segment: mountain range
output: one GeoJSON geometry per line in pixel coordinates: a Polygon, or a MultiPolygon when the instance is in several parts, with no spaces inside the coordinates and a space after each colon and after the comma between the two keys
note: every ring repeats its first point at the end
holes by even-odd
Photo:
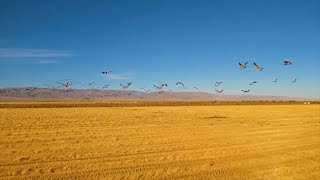
{"type": "Polygon", "coordinates": [[[237,95],[219,94],[212,94],[205,92],[166,92],[162,93],[156,92],[151,92],[147,93],[138,91],[108,90],[88,89],[74,89],[66,91],[61,89],[41,88],[31,89],[33,88],[8,88],[0,89],[0,101],[80,101],[120,101],[128,101],[132,100],[137,101],[318,101],[318,99],[311,99],[303,97],[272,96],[270,95],[259,95],[241,94],[237,95]]]}

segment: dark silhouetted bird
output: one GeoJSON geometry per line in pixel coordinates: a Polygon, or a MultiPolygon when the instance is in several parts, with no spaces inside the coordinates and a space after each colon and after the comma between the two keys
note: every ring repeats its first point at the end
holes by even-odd
{"type": "Polygon", "coordinates": [[[184,83],[180,82],[177,82],[176,85],[180,85],[184,86],[184,83]]]}
{"type": "Polygon", "coordinates": [[[134,82],[128,82],[127,85],[125,85],[119,84],[125,89],[129,88],[132,84],[134,82]]]}
{"type": "Polygon", "coordinates": [[[221,86],[219,85],[223,82],[221,81],[216,81],[215,85],[216,87],[221,86]]]}
{"type": "Polygon", "coordinates": [[[284,63],[284,65],[292,65],[292,62],[288,60],[285,60],[284,63]]]}
{"type": "Polygon", "coordinates": [[[34,87],[31,87],[29,88],[24,89],[28,91],[32,91],[38,88],[34,87]]]}
{"type": "Polygon", "coordinates": [[[221,93],[225,90],[219,90],[215,89],[216,93],[221,93]]]}
{"type": "Polygon", "coordinates": [[[259,82],[255,81],[249,84],[251,86],[259,82]]]}
{"type": "Polygon", "coordinates": [[[150,92],[152,90],[148,89],[147,91],[144,87],[139,89],[144,90],[144,92],[150,92]]]}
{"type": "Polygon", "coordinates": [[[158,86],[154,85],[154,88],[155,86],[158,90],[162,90],[164,88],[162,87],[167,87],[167,84],[161,84],[161,86],[158,86]]]}
{"type": "Polygon", "coordinates": [[[111,74],[113,72],[111,71],[106,71],[102,72],[102,74],[111,74]]]}
{"type": "Polygon", "coordinates": [[[127,83],[127,85],[124,85],[120,84],[120,87],[121,85],[123,89],[125,89],[129,88],[132,84],[134,82],[131,82],[127,83]]]}
{"type": "Polygon", "coordinates": [[[108,84],[104,86],[103,85],[102,89],[108,89],[110,85],[108,84]]]}

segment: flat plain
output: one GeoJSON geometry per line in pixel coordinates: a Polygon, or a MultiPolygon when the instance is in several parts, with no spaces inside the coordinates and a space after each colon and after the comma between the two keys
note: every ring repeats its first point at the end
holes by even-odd
{"type": "Polygon", "coordinates": [[[7,179],[152,179],[320,179],[320,105],[231,105],[227,106],[164,106],[142,107],[83,107],[61,108],[0,108],[0,179],[7,179]]]}

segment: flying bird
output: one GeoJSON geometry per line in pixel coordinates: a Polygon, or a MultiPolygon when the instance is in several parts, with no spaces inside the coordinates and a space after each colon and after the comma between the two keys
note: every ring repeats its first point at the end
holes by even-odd
{"type": "Polygon", "coordinates": [[[59,88],[63,87],[65,89],[65,93],[66,92],[72,91],[69,89],[72,85],[77,84],[82,84],[80,82],[76,82],[72,81],[70,82],[64,83],[57,81],[58,84],[63,85],[61,87],[57,87],[59,88]]]}
{"type": "Polygon", "coordinates": [[[216,81],[215,85],[216,87],[221,86],[219,85],[223,82],[221,81],[216,81]]]}
{"type": "Polygon", "coordinates": [[[246,93],[250,92],[250,90],[240,90],[245,93],[246,93]]]}
{"type": "Polygon", "coordinates": [[[144,87],[139,89],[146,91],[144,92],[150,92],[152,90],[148,89],[147,91],[144,87]]]}
{"type": "Polygon", "coordinates": [[[158,86],[154,85],[154,87],[160,90],[162,89],[162,86],[158,86]]]}
{"type": "Polygon", "coordinates": [[[108,84],[104,86],[103,85],[102,89],[108,89],[110,85],[111,84],[108,84]]]}
{"type": "Polygon", "coordinates": [[[295,83],[297,79],[296,78],[292,81],[291,82],[295,83]]]}
{"type": "Polygon", "coordinates": [[[247,64],[249,63],[247,62],[243,64],[239,63],[238,63],[240,67],[240,69],[245,69],[247,64]]]}
{"type": "Polygon", "coordinates": [[[63,85],[60,87],[65,87],[63,88],[67,89],[73,84],[70,82],[64,83],[56,81],[58,82],[56,83],[63,85]]]}
{"type": "Polygon", "coordinates": [[[165,85],[167,88],[167,84],[161,84],[161,86],[158,86],[154,85],[154,88],[155,86],[158,90],[162,90],[165,85]]]}
{"type": "Polygon", "coordinates": [[[92,89],[96,86],[94,86],[95,82],[92,82],[88,84],[91,89],[92,89]]]}
{"type": "Polygon", "coordinates": [[[284,65],[292,65],[292,62],[288,60],[284,60],[284,65]]]}
{"type": "Polygon", "coordinates": [[[255,81],[249,84],[251,86],[259,82],[255,81]]]}
{"type": "Polygon", "coordinates": [[[34,87],[30,87],[32,88],[27,88],[24,90],[31,91],[32,91],[38,88],[34,87]]]}
{"type": "Polygon", "coordinates": [[[182,85],[184,88],[184,83],[180,82],[177,82],[176,85],[182,85]]]}
{"type": "Polygon", "coordinates": [[[257,72],[262,71],[264,69],[255,63],[252,64],[254,65],[257,72]]]}
{"type": "Polygon", "coordinates": [[[35,89],[38,89],[35,87],[32,87],[24,89],[28,92],[25,93],[28,94],[30,96],[34,96],[36,95],[32,94],[35,89]]]}
{"type": "Polygon", "coordinates": [[[193,87],[194,90],[195,88],[198,92],[199,89],[197,87],[193,87]]]}
{"type": "Polygon", "coordinates": [[[221,93],[225,90],[219,90],[215,89],[215,90],[217,93],[221,93]]]}
{"type": "Polygon", "coordinates": [[[277,78],[273,80],[273,82],[277,82],[277,78]]]}
{"type": "Polygon", "coordinates": [[[127,83],[127,85],[124,85],[120,84],[120,87],[121,85],[123,89],[125,89],[129,88],[132,84],[134,82],[131,82],[127,83]]]}
{"type": "Polygon", "coordinates": [[[102,74],[111,74],[113,72],[111,71],[103,71],[102,74]]]}

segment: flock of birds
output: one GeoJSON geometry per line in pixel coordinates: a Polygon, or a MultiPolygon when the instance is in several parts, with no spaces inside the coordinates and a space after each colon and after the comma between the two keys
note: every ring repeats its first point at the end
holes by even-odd
{"type": "MultiPolygon", "coordinates": [[[[261,67],[256,63],[254,62],[253,64],[255,68],[256,71],[259,72],[263,70],[263,67],[261,67]]],[[[247,67],[248,62],[244,63],[245,64],[238,63],[241,70],[242,69],[246,69],[247,67]]],[[[288,60],[284,60],[283,63],[284,66],[292,65],[292,62],[288,60]]],[[[258,81],[253,81],[253,82],[249,84],[249,86],[253,86],[253,85],[258,83],[258,81]]],[[[240,90],[245,93],[249,93],[250,91],[250,89],[246,89],[248,90],[240,90]]],[[[276,83],[277,82],[277,78],[275,78],[272,82],[276,83]]],[[[295,79],[290,82],[295,83],[297,79],[295,77],[295,79]]],[[[216,91],[218,92],[217,89],[216,91]]]]}
{"type": "MultiPolygon", "coordinates": [[[[68,92],[72,90],[71,86],[72,87],[78,85],[78,88],[84,87],[88,87],[91,89],[108,89],[112,86],[109,84],[107,84],[103,86],[99,87],[95,86],[95,82],[91,82],[87,84],[85,84],[78,82],[74,81],[71,79],[65,79],[63,80],[55,82],[59,85],[58,86],[54,86],[45,84],[42,84],[50,88],[62,89],[65,91],[63,92],[68,92]]],[[[165,90],[168,86],[168,84],[164,83],[163,84],[157,85],[154,84],[153,86],[159,94],[165,93],[165,90]]],[[[216,81],[214,85],[215,87],[215,92],[219,94],[224,92],[224,89],[220,89],[220,87],[223,82],[221,81],[216,81]]],[[[125,84],[120,84],[121,89],[126,90],[128,90],[133,83],[134,82],[129,82],[125,84]]],[[[256,71],[259,72],[263,71],[263,67],[259,66],[258,64],[254,62],[253,65],[256,71]]],[[[243,70],[247,68],[248,62],[244,62],[246,63],[238,63],[239,66],[241,70],[243,70]]],[[[284,60],[283,63],[284,66],[289,66],[294,64],[292,62],[288,60],[284,60]]],[[[178,82],[174,84],[178,87],[185,88],[185,84],[182,82],[178,82]]],[[[101,72],[102,75],[106,75],[107,76],[112,74],[112,71],[108,70],[109,71],[105,71],[101,72]]],[[[34,87],[31,87],[33,88],[28,88],[24,89],[30,92],[31,92],[38,88],[34,87]]],[[[152,91],[151,89],[141,88],[140,89],[147,93],[152,91]]],[[[258,81],[254,81],[249,84],[249,87],[251,87],[258,83],[258,81]]],[[[251,89],[242,89],[241,91],[244,93],[249,93],[251,89]]],[[[194,86],[193,90],[199,91],[198,87],[194,86]]],[[[290,82],[294,83],[298,80],[295,78],[290,82]]],[[[272,82],[276,83],[278,80],[276,77],[272,82]]],[[[122,92],[118,92],[113,95],[118,95],[122,92]]],[[[129,92],[128,95],[132,95],[132,92],[129,92]]]]}

